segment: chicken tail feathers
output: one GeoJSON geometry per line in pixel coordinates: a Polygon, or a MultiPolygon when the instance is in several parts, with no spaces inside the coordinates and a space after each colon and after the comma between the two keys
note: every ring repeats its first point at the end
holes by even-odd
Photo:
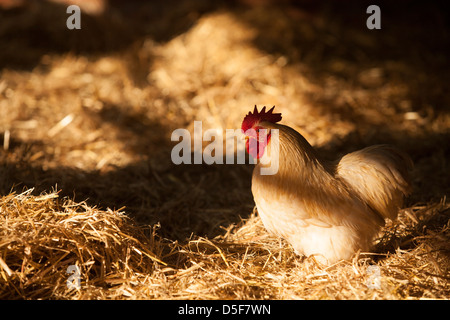
{"type": "Polygon", "coordinates": [[[385,218],[395,219],[406,195],[410,194],[412,190],[409,170],[413,168],[413,163],[409,156],[394,147],[387,145],[376,145],[348,154],[341,158],[337,166],[336,175],[342,179],[372,208],[385,218]]]}

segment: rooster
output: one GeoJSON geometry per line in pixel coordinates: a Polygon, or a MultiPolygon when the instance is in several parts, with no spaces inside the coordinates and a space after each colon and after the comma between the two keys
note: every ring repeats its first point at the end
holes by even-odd
{"type": "Polygon", "coordinates": [[[301,134],[288,126],[277,124],[282,118],[280,113],[273,113],[274,107],[266,112],[265,107],[258,113],[256,105],[253,112],[249,112],[245,117],[241,126],[246,142],[246,150],[254,159],[259,159],[253,171],[251,188],[258,213],[266,229],[270,232],[287,240],[298,254],[309,256],[314,255],[321,263],[332,264],[341,260],[349,260],[357,251],[369,251],[376,236],[387,218],[395,220],[404,199],[412,190],[408,172],[412,167],[412,161],[407,155],[388,145],[374,145],[346,155],[335,161],[328,161],[321,159],[315,150],[301,134]],[[277,173],[270,175],[261,174],[261,167],[273,166],[276,161],[277,173]],[[276,157],[273,150],[277,152],[276,157]]]}

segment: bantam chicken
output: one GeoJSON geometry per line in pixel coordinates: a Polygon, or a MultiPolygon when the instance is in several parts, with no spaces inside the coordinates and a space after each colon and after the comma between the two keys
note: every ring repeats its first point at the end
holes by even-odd
{"type": "Polygon", "coordinates": [[[266,229],[289,242],[297,253],[308,256],[313,255],[322,263],[329,264],[349,259],[359,250],[366,252],[370,249],[377,234],[385,223],[386,218],[395,219],[406,195],[410,193],[411,187],[408,171],[412,166],[412,161],[408,156],[391,146],[385,145],[375,145],[348,154],[333,162],[322,160],[313,148],[301,134],[288,126],[277,124],[282,118],[280,113],[273,113],[274,107],[266,112],[264,107],[259,113],[256,106],[253,112],[249,112],[245,117],[241,128],[245,135],[247,152],[254,158],[259,160],[254,169],[252,179],[252,191],[258,212],[266,229]],[[273,175],[261,174],[261,168],[275,165],[279,170],[273,175]],[[278,137],[273,139],[274,129],[278,129],[278,137]],[[277,144],[277,148],[271,148],[277,144]]]}

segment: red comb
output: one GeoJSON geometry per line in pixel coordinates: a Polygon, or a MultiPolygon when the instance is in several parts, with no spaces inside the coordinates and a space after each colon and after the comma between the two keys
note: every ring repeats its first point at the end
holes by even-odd
{"type": "Polygon", "coordinates": [[[282,113],[273,113],[275,106],[274,106],[269,110],[267,112],[265,111],[266,107],[264,106],[259,113],[255,104],[253,113],[251,112],[248,113],[243,120],[241,129],[245,132],[249,129],[253,127],[256,123],[263,121],[266,121],[274,123],[278,122],[282,119],[281,114],[282,113]]]}

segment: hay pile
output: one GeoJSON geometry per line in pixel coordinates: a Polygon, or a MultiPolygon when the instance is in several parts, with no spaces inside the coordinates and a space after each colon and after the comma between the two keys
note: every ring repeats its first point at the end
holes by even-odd
{"type": "Polygon", "coordinates": [[[60,201],[56,192],[39,196],[31,196],[32,189],[20,194],[10,194],[0,199],[1,249],[2,254],[0,258],[2,288],[0,297],[4,299],[13,297],[33,299],[42,298],[107,298],[127,294],[126,288],[132,285],[136,278],[151,274],[154,268],[154,262],[161,262],[152,249],[160,256],[160,247],[153,237],[144,236],[143,231],[132,223],[122,212],[109,210],[103,211],[89,206],[84,203],[76,203],[68,200],[60,201]],[[66,273],[70,265],[78,266],[82,280],[82,287],[88,289],[75,291],[66,283],[72,273],[66,273]],[[107,293],[100,289],[114,287],[116,292],[107,293]]]}
{"type": "Polygon", "coordinates": [[[446,17],[438,7],[419,8],[426,23],[410,24],[416,12],[384,6],[383,23],[389,31],[369,32],[365,27],[365,9],[357,3],[341,9],[340,5],[283,2],[276,7],[268,1],[207,2],[186,0],[173,5],[144,1],[110,1],[109,10],[99,17],[86,15],[79,35],[59,26],[66,16],[65,8],[50,1],[34,2],[32,6],[0,11],[0,37],[10,40],[0,55],[0,299],[430,299],[450,297],[450,206],[449,202],[450,112],[446,17]],[[396,222],[388,222],[372,253],[361,252],[352,260],[324,268],[312,258],[297,257],[287,243],[266,233],[256,212],[250,189],[252,165],[174,165],[170,159],[172,130],[182,127],[192,131],[194,121],[202,120],[204,131],[212,127],[219,130],[239,128],[243,116],[255,105],[275,105],[283,115],[283,123],[299,130],[324,157],[331,158],[376,143],[393,143],[410,154],[414,162],[414,190],[396,222]],[[80,269],[80,289],[69,289],[67,268],[73,264],[80,269]]]}
{"type": "Polygon", "coordinates": [[[379,254],[360,253],[350,262],[343,262],[327,267],[318,264],[312,257],[302,259],[294,254],[289,245],[267,234],[255,213],[237,226],[230,226],[224,235],[211,239],[199,237],[181,245],[176,242],[162,241],[157,234],[157,225],[146,230],[135,225],[123,212],[110,210],[104,211],[65,199],[59,199],[57,192],[34,197],[29,190],[21,194],[11,194],[0,198],[0,253],[0,298],[47,299],[275,299],[364,299],[447,298],[449,294],[450,232],[450,205],[442,203],[426,210],[422,207],[413,208],[401,215],[399,224],[393,224],[385,230],[378,244],[379,254]],[[80,288],[74,288],[67,284],[72,273],[66,273],[69,265],[77,265],[80,271],[80,288]],[[399,240],[412,246],[410,250],[400,249],[390,252],[386,249],[399,240]],[[375,278],[371,270],[375,265],[381,277],[375,278]],[[444,227],[437,224],[440,219],[448,219],[444,227]],[[431,221],[438,225],[430,229],[431,221]]]}

